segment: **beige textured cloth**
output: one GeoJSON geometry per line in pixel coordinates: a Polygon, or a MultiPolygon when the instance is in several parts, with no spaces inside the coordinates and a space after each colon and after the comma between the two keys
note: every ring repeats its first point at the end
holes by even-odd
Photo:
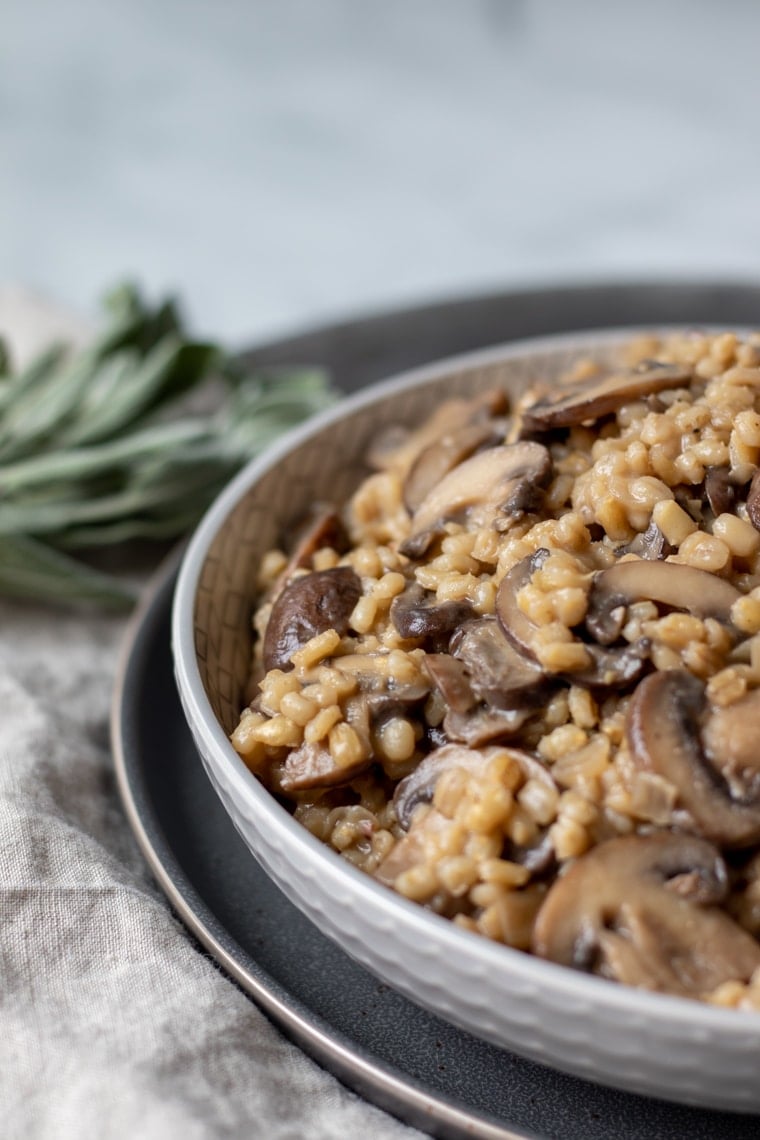
{"type": "MultiPolygon", "coordinates": [[[[420,1135],[354,1096],[280,1035],[257,1008],[200,952],[171,914],[136,847],[117,796],[108,735],[111,690],[124,623],[114,618],[76,616],[34,606],[0,602],[0,1107],[0,1133],[5,1140],[119,1138],[203,1140],[222,1137],[322,1140],[358,1136],[365,1140],[393,1140],[420,1135]]],[[[0,288],[0,331],[16,333],[27,351],[62,321],[34,299],[0,288]]]]}

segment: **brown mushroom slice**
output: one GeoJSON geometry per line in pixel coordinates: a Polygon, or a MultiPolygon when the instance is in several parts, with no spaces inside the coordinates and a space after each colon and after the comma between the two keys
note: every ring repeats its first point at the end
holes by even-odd
{"type": "Polygon", "coordinates": [[[333,505],[326,503],[317,503],[299,523],[296,532],[295,540],[287,565],[278,578],[274,592],[278,593],[292,577],[296,570],[310,567],[315,553],[326,546],[342,553],[348,548],[348,535],[342,522],[333,505]]]}
{"type": "Polygon", "coordinates": [[[647,361],[630,371],[619,373],[569,388],[561,388],[522,410],[522,432],[539,432],[572,426],[598,419],[614,412],[624,404],[664,390],[690,384],[693,374],[690,367],[647,361]]]}
{"type": "Polygon", "coordinates": [[[466,668],[472,691],[476,698],[494,708],[506,709],[539,703],[545,698],[546,674],[539,664],[513,647],[495,618],[488,616],[467,623],[454,633],[450,645],[450,653],[466,668]]]}
{"type": "MultiPolygon", "coordinates": [[[[400,826],[406,831],[410,830],[415,811],[419,804],[432,804],[437,783],[444,772],[457,768],[470,772],[482,772],[493,757],[506,751],[519,765],[524,781],[531,779],[547,784],[555,792],[556,786],[550,772],[539,759],[520,749],[492,746],[481,749],[463,747],[457,744],[446,744],[423,759],[413,773],[398,784],[394,797],[394,806],[400,826]]],[[[521,864],[533,875],[542,874],[554,862],[554,848],[545,830],[534,845],[528,846],[506,845],[504,857],[521,864]]]]}
{"type": "Polygon", "coordinates": [[[297,748],[290,751],[284,761],[272,766],[271,780],[276,790],[286,794],[335,786],[347,783],[368,769],[372,763],[372,756],[364,756],[351,764],[342,766],[337,763],[327,747],[321,743],[304,743],[297,748]]]}
{"type": "Polygon", "coordinates": [[[591,667],[567,675],[566,679],[579,686],[594,690],[625,689],[638,680],[651,653],[651,640],[643,637],[633,643],[614,648],[586,644],[585,647],[591,659],[591,667]]]}
{"type": "Polygon", "coordinates": [[[493,446],[505,438],[506,421],[468,423],[443,435],[424,448],[413,462],[404,481],[403,492],[404,505],[412,516],[427,496],[448,473],[481,448],[493,446]]]}
{"type": "Polygon", "coordinates": [[[486,422],[494,417],[502,416],[508,411],[508,397],[503,389],[493,388],[471,398],[454,397],[437,405],[433,413],[414,431],[399,425],[392,425],[382,430],[372,442],[367,458],[369,465],[375,469],[384,470],[392,469],[404,476],[421,453],[442,437],[456,432],[466,425],[486,422]]]}
{"type": "Polygon", "coordinates": [[[425,640],[429,639],[438,640],[442,638],[448,639],[452,632],[472,616],[473,610],[471,603],[465,600],[440,603],[419,584],[414,581],[399,595],[394,599],[390,609],[390,619],[398,633],[404,638],[425,640]]]}
{"type": "Polygon", "coordinates": [[[463,663],[446,653],[427,653],[422,664],[424,670],[442,697],[448,710],[460,713],[466,713],[476,705],[477,701],[470,684],[469,678],[463,663]]]}
{"type": "Polygon", "coordinates": [[[477,705],[465,713],[450,709],[444,717],[443,726],[447,741],[452,741],[476,748],[517,737],[525,724],[536,711],[526,705],[522,708],[500,709],[482,705],[477,705]]]}
{"type": "Polygon", "coordinates": [[[676,551],[676,547],[669,543],[656,523],[652,520],[645,531],[636,535],[634,539],[615,550],[616,557],[621,557],[627,554],[632,554],[649,561],[657,561],[665,559],[676,551]]]}
{"type": "Polygon", "coordinates": [[[754,528],[760,531],[760,470],[755,472],[752,478],[746,502],[747,515],[754,528]]]}
{"type": "Polygon", "coordinates": [[[639,684],[632,697],[627,711],[626,728],[628,743],[634,760],[642,769],[660,774],[677,789],[678,797],[674,821],[685,830],[693,831],[726,847],[743,847],[760,840],[760,761],[752,757],[760,735],[760,697],[751,694],[724,712],[714,713],[709,720],[704,684],[685,670],[670,670],[652,674],[639,684]]]}
{"type": "Polygon", "coordinates": [[[482,772],[494,754],[493,751],[477,751],[458,744],[447,744],[424,757],[413,772],[397,785],[393,799],[397,819],[403,830],[408,831],[411,824],[413,814],[417,806],[422,803],[428,804],[432,802],[437,782],[443,773],[455,769],[460,769],[470,772],[482,772]]]}
{"type": "Polygon", "coordinates": [[[729,582],[710,573],[687,565],[669,562],[653,562],[641,559],[620,562],[596,574],[593,580],[585,622],[588,630],[601,644],[609,644],[617,639],[625,622],[627,609],[634,602],[648,600],[677,609],[689,611],[692,615],[703,618],[711,617],[726,624],[730,623],[731,606],[741,597],[739,590],[729,582]]]}
{"type": "Polygon", "coordinates": [[[711,510],[716,517],[724,513],[730,513],[734,511],[737,489],[730,479],[730,468],[726,466],[713,466],[707,468],[705,472],[704,489],[711,510]]]}
{"type": "Polygon", "coordinates": [[[538,956],[624,983],[675,995],[700,997],[727,980],[748,980],[760,963],[760,944],[718,907],[727,890],[725,865],[715,847],[698,837],[669,832],[607,840],[580,858],[553,884],[535,920],[532,948],[538,956]]]}
{"type": "Polygon", "coordinates": [[[449,471],[422,501],[412,517],[411,535],[401,546],[402,553],[411,558],[421,558],[438,535],[442,533],[447,522],[475,521],[479,526],[489,526],[500,516],[501,521],[520,518],[526,513],[538,508],[543,499],[543,489],[551,476],[552,464],[550,454],[544,446],[530,441],[484,449],[449,471]]]}
{"type": "Polygon", "coordinates": [[[492,746],[481,749],[473,749],[457,744],[448,744],[432,752],[422,759],[414,771],[397,785],[394,795],[394,806],[400,826],[405,830],[409,829],[415,808],[421,803],[432,803],[437,783],[444,772],[456,769],[478,773],[484,771],[493,758],[506,752],[517,762],[525,779],[538,779],[549,784],[552,788],[556,787],[549,771],[541,761],[520,749],[492,746]]]}
{"type": "Polygon", "coordinates": [[[535,660],[535,651],[534,644],[537,626],[521,611],[517,601],[517,595],[530,581],[534,573],[541,569],[550,555],[550,550],[541,547],[531,555],[527,556],[514,565],[505,576],[499,586],[496,599],[496,612],[498,620],[506,637],[517,650],[535,660]]]}
{"type": "MultiPolygon", "coordinates": [[[[497,618],[507,638],[518,651],[533,659],[536,655],[535,642],[537,627],[521,610],[517,601],[518,592],[528,584],[533,574],[542,567],[551,552],[543,548],[521,560],[504,576],[497,592],[496,605],[497,618]]],[[[612,649],[586,644],[585,648],[591,663],[590,667],[565,675],[571,682],[588,688],[600,690],[626,688],[639,678],[652,646],[647,639],[641,638],[634,644],[612,649]]]]}
{"type": "Polygon", "coordinates": [[[342,638],[348,631],[348,620],[362,592],[360,580],[351,567],[337,567],[322,571],[315,571],[294,579],[278,596],[273,604],[264,636],[263,653],[264,665],[267,670],[278,668],[284,671],[292,669],[292,655],[313,637],[330,629],[335,629],[342,638]]]}
{"type": "Polygon", "coordinates": [[[512,699],[510,708],[496,708],[483,703],[473,690],[471,679],[463,663],[456,658],[446,654],[427,654],[423,663],[423,667],[448,707],[442,724],[443,742],[436,736],[440,743],[453,741],[474,748],[515,737],[533,714],[535,701],[512,699]]]}

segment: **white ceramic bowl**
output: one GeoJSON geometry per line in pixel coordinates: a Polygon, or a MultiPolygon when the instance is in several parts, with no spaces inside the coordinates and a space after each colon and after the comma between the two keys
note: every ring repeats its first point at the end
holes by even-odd
{"type": "Polygon", "coordinates": [[[399,896],[352,867],[300,826],[248,771],[229,743],[228,734],[237,722],[250,656],[250,623],[257,560],[314,499],[343,500],[357,483],[368,443],[384,424],[420,421],[438,398],[502,385],[515,393],[537,376],[555,376],[581,355],[606,353],[631,336],[631,330],[537,339],[444,361],[371,387],[291,433],[249,466],[231,484],[210,509],[190,543],[180,573],[173,612],[173,645],[177,682],[185,713],[210,779],[246,844],[285,894],[348,953],[409,998],[480,1037],[532,1059],[594,1081],[671,1100],[739,1111],[760,1111],[760,1016],[634,990],[534,958],[463,930],[399,896]]]}

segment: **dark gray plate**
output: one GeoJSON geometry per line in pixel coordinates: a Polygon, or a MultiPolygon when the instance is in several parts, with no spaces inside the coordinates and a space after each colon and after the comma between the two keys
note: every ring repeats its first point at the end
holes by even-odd
{"type": "MultiPolygon", "coordinates": [[[[760,1119],[679,1107],[603,1088],[548,1070],[485,1044],[431,1016],[380,983],[332,944],[284,898],[252,859],[211,788],[186,727],[174,685],[169,642],[170,612],[176,566],[167,568],[133,624],[114,701],[113,740],[119,784],[129,820],[158,881],[182,920],[208,951],[288,1035],[351,1088],[406,1121],[436,1136],[490,1140],[527,1137],[617,1140],[755,1138],[760,1132],[760,1119]]],[[[347,390],[434,357],[519,336],[581,328],[652,323],[756,324],[760,313],[760,288],[740,286],[640,285],[551,290],[495,296],[386,315],[326,329],[253,351],[249,356],[263,363],[304,360],[325,364],[347,390]]]]}

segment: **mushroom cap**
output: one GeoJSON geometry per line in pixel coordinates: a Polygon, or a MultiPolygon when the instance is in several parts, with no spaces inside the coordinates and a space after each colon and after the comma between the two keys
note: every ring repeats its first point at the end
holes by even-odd
{"type": "Polygon", "coordinates": [[[653,990],[695,997],[708,993],[726,980],[748,979],[760,964],[760,944],[716,905],[726,896],[727,882],[726,868],[716,848],[699,837],[670,832],[610,839],[579,858],[551,887],[535,921],[532,947],[535,954],[567,966],[594,972],[603,977],[653,990]]]}
{"type": "Polygon", "coordinates": [[[398,822],[405,832],[409,830],[416,807],[422,803],[431,803],[433,798],[437,781],[445,771],[457,769],[473,772],[478,772],[484,769],[494,752],[485,750],[477,751],[458,744],[448,744],[433,751],[423,758],[412,773],[399,782],[395,790],[393,800],[398,822]]]}
{"type": "Polygon", "coordinates": [[[348,631],[348,620],[362,592],[361,581],[351,567],[336,567],[322,571],[315,571],[294,579],[281,592],[274,601],[264,636],[263,653],[265,670],[276,668],[286,671],[292,669],[292,655],[313,637],[330,629],[335,629],[341,637],[348,631]]]}
{"type": "Polygon", "coordinates": [[[273,592],[277,594],[290,580],[298,569],[311,567],[313,556],[319,550],[327,546],[341,553],[348,549],[349,539],[341,519],[332,503],[320,502],[314,504],[303,518],[298,523],[287,564],[279,576],[273,592]]]}
{"type": "Polygon", "coordinates": [[[399,634],[404,638],[438,641],[443,638],[447,640],[450,635],[472,616],[473,610],[471,603],[467,600],[451,601],[440,603],[418,583],[412,581],[403,592],[395,597],[390,608],[390,619],[399,634]]]}
{"type": "MultiPolygon", "coordinates": [[[[407,832],[411,831],[414,812],[419,805],[432,803],[437,783],[444,772],[456,769],[478,773],[483,771],[494,757],[505,752],[519,765],[524,782],[530,779],[537,780],[558,791],[550,772],[538,758],[520,749],[491,746],[479,749],[466,747],[459,744],[448,744],[428,754],[411,774],[398,784],[394,796],[394,805],[399,825],[407,832]]],[[[538,844],[519,848],[513,845],[510,851],[510,858],[525,865],[532,873],[541,873],[553,858],[553,848],[544,835],[538,844]]]]}
{"type": "Polygon", "coordinates": [[[677,789],[680,814],[676,817],[680,827],[693,831],[724,846],[743,847],[760,840],[760,759],[755,759],[760,735],[760,694],[752,693],[726,710],[708,715],[704,684],[685,670],[677,669],[653,673],[638,685],[628,707],[626,725],[628,744],[635,762],[644,770],[655,772],[667,780],[677,789]]]}

